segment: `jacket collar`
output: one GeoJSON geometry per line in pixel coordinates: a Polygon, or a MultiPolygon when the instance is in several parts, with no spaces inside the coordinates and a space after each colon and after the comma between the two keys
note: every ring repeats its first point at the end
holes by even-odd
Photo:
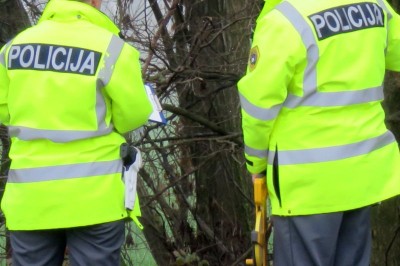
{"type": "Polygon", "coordinates": [[[86,20],[113,33],[114,34],[118,35],[120,31],[116,25],[105,14],[93,7],[87,4],[75,1],[63,0],[50,0],[45,9],[41,17],[38,22],[38,24],[44,21],[49,20],[66,21],[66,22],[75,20],[82,19],[86,20]]]}

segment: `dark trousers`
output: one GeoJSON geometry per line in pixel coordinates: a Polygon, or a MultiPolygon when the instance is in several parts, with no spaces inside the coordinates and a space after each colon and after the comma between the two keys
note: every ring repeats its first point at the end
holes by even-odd
{"type": "Polygon", "coordinates": [[[10,239],[12,250],[12,266],[53,266],[62,265],[64,258],[66,247],[68,248],[69,265],[74,266],[109,266],[120,265],[120,253],[121,247],[124,241],[125,224],[123,220],[119,221],[88,226],[64,229],[41,230],[33,231],[10,231],[10,239]]]}
{"type": "Polygon", "coordinates": [[[368,266],[370,261],[371,247],[370,207],[366,207],[359,209],[333,213],[303,216],[286,217],[276,216],[272,217],[274,232],[274,266],[368,266]]]}

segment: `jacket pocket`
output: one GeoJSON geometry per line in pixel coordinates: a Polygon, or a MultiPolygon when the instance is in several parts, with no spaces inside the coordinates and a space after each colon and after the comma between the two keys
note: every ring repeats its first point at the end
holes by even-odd
{"type": "Polygon", "coordinates": [[[278,152],[278,148],[276,145],[276,149],[273,160],[272,171],[273,184],[274,190],[279,202],[280,207],[282,207],[281,197],[279,179],[279,169],[278,152]]]}

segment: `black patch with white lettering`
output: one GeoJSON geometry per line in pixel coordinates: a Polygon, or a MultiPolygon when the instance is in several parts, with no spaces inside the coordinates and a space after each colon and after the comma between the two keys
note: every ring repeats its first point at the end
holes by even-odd
{"type": "Polygon", "coordinates": [[[381,7],[374,3],[364,2],[355,4],[340,6],[329,9],[313,14],[308,17],[312,23],[317,34],[318,39],[322,40],[335,35],[369,28],[378,27],[384,27],[384,13],[381,7]]]}
{"type": "Polygon", "coordinates": [[[101,53],[96,51],[74,47],[61,46],[44,44],[24,44],[22,45],[14,45],[10,47],[8,55],[8,69],[31,70],[52,71],[85,75],[95,75],[101,58],[101,53]]]}

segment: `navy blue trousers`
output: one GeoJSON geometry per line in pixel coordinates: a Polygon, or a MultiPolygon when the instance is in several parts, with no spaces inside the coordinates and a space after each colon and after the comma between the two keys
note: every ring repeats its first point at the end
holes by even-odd
{"type": "Polygon", "coordinates": [[[103,266],[120,265],[120,253],[121,247],[124,242],[125,230],[125,222],[121,219],[120,221],[88,226],[64,229],[41,230],[31,231],[10,231],[10,239],[12,250],[12,266],[55,266],[62,265],[64,258],[66,247],[68,248],[68,253],[69,265],[74,266],[103,266]]]}
{"type": "Polygon", "coordinates": [[[274,234],[273,238],[274,249],[273,266],[368,266],[370,261],[371,249],[370,207],[364,207],[364,208],[348,211],[324,214],[291,217],[273,216],[272,218],[274,234]]]}

